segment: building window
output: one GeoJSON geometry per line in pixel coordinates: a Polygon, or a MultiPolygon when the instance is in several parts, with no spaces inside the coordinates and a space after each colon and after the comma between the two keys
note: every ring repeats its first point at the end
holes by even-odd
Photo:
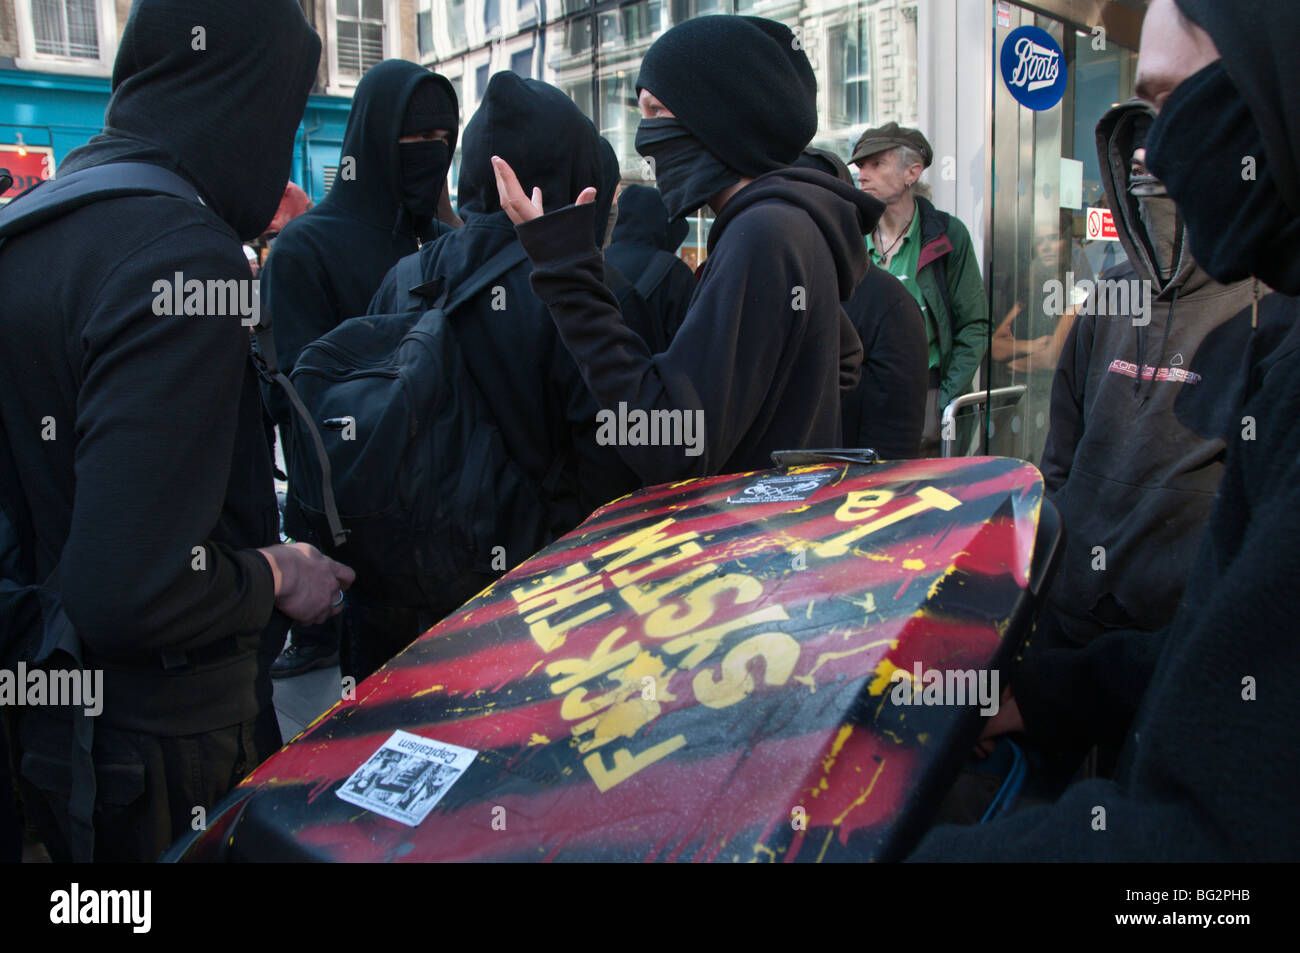
{"type": "Polygon", "coordinates": [[[423,57],[434,52],[432,10],[424,10],[417,13],[417,38],[419,55],[423,57]]]}
{"type": "Polygon", "coordinates": [[[510,67],[511,71],[524,78],[532,78],[532,72],[533,50],[530,46],[529,48],[513,53],[510,58],[510,67]]]}
{"type": "Polygon", "coordinates": [[[96,60],[100,58],[96,0],[30,0],[36,53],[42,54],[96,60]]]}
{"type": "Polygon", "coordinates": [[[623,35],[626,43],[632,44],[655,37],[659,34],[662,28],[662,0],[642,0],[640,2],[621,8],[623,23],[623,35]]]}
{"type": "Polygon", "coordinates": [[[679,23],[696,16],[728,12],[723,9],[722,0],[673,0],[672,6],[673,18],[673,23],[679,23]]]}
{"type": "Polygon", "coordinates": [[[443,7],[446,11],[448,36],[452,50],[462,50],[468,45],[468,36],[466,22],[465,0],[448,0],[443,7]]]}
{"type": "Polygon", "coordinates": [[[500,28],[501,24],[500,15],[500,5],[499,0],[484,0],[483,12],[485,33],[490,33],[495,30],[500,28]]]}
{"type": "Polygon", "coordinates": [[[485,64],[476,68],[475,75],[476,97],[476,102],[481,102],[485,94],[489,79],[490,64],[485,64]]]}
{"type": "Polygon", "coordinates": [[[831,111],[834,122],[851,125],[871,123],[870,33],[868,23],[865,19],[832,28],[829,32],[831,79],[831,111]]]}
{"type": "Polygon", "coordinates": [[[339,74],[343,76],[360,77],[370,68],[382,60],[384,55],[384,21],[383,0],[337,0],[337,57],[339,74]]]}

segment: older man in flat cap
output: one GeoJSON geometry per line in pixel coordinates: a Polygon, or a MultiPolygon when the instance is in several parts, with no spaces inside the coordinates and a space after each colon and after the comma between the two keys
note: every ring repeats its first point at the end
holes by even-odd
{"type": "Polygon", "coordinates": [[[928,343],[929,385],[921,450],[923,456],[938,455],[940,446],[939,415],[947,403],[967,390],[989,341],[987,299],[968,231],[958,218],[937,210],[928,200],[915,194],[916,182],[933,160],[932,147],[921,132],[892,123],[865,131],[856,143],[850,160],[858,167],[859,187],[887,204],[884,214],[866,240],[872,261],[901,280],[925,315],[928,343]]]}

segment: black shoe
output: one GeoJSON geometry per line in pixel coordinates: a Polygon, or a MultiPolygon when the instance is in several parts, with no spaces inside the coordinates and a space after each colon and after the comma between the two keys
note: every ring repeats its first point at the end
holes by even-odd
{"type": "Polygon", "coordinates": [[[318,668],[327,668],[339,663],[339,654],[337,648],[319,644],[310,644],[301,646],[291,640],[289,644],[280,654],[272,665],[270,671],[271,678],[278,679],[296,676],[318,668]]]}

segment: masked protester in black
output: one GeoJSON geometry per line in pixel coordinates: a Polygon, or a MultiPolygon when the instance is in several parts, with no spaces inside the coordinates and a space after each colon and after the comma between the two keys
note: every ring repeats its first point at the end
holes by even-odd
{"type": "MultiPolygon", "coordinates": [[[[422,241],[449,229],[435,219],[456,143],[459,122],[457,98],[449,80],[414,63],[390,59],[370,68],[357,86],[344,138],[338,173],[328,196],[318,206],[291,221],[275,240],[261,279],[262,304],[271,319],[280,366],[288,373],[302,348],[349,318],[362,315],[385,274],[402,257],[415,251],[422,241]]],[[[351,605],[343,615],[318,626],[295,626],[288,646],[271,669],[274,677],[287,677],[338,662],[344,674],[353,674],[347,638],[351,605]]],[[[282,435],[289,433],[290,406],[279,387],[262,388],[282,435]]],[[[291,501],[285,513],[286,533],[296,539],[301,526],[291,501]]],[[[289,473],[290,481],[319,479],[318,473],[289,473]]]]}
{"type": "MultiPolygon", "coordinates": [[[[1024,729],[1035,741],[1055,747],[1122,744],[1114,779],[1077,782],[1053,805],[1024,810],[974,828],[940,827],[929,833],[914,860],[1300,861],[1300,816],[1294,805],[1300,732],[1293,687],[1300,679],[1300,644],[1295,637],[1295,588],[1300,560],[1300,333],[1294,328],[1251,374],[1244,407],[1225,436],[1229,454],[1219,490],[1173,621],[1156,632],[1125,630],[1104,633],[1086,647],[1027,658],[1011,686],[1024,729]]],[[[1238,192],[1244,143],[1258,142],[1250,132],[1237,142],[1204,135],[1217,119],[1185,108],[1219,68],[1181,75],[1211,41],[1221,57],[1217,63],[1237,93],[1224,112],[1237,113],[1241,99],[1260,135],[1271,183],[1285,211],[1267,218],[1269,233],[1246,221],[1228,258],[1243,260],[1258,279],[1275,281],[1279,297],[1300,293],[1291,264],[1300,259],[1300,244],[1288,237],[1300,213],[1300,95],[1293,38],[1300,33],[1300,8],[1291,0],[1259,0],[1247,5],[1195,0],[1153,0],[1145,20],[1137,88],[1163,104],[1147,140],[1146,163],[1179,205],[1199,264],[1222,280],[1235,272],[1217,268],[1219,244],[1191,205],[1219,200],[1209,192],[1238,192]],[[1201,180],[1198,168],[1220,169],[1227,178],[1201,180]],[[1166,55],[1151,67],[1152,46],[1166,55]],[[1183,151],[1167,152],[1176,140],[1183,151]]]]}
{"type": "MultiPolygon", "coordinates": [[[[695,476],[768,467],[773,450],[835,445],[840,441],[840,386],[856,384],[862,348],[841,306],[866,271],[865,235],[883,209],[877,200],[818,172],[788,168],[816,130],[815,81],[810,65],[788,27],[755,17],[715,16],[685,21],[658,38],[643,59],[637,87],[675,115],[643,119],[637,149],[652,159],[669,216],[686,215],[708,200],[717,212],[693,301],[668,350],[655,355],[630,330],[601,283],[601,255],[590,239],[594,209],[583,203],[541,216],[521,209],[534,184],[521,174],[514,183],[502,168],[502,184],[517,215],[519,236],[534,263],[533,287],[547,303],[564,341],[603,408],[702,415],[706,437],[697,456],[677,446],[619,446],[623,458],[646,485],[695,476]],[[751,80],[756,74],[765,77],[762,94],[751,80]]],[[[556,196],[543,192],[544,202],[572,202],[576,191],[556,196]]]]}
{"type": "MultiPolygon", "coordinates": [[[[843,306],[863,345],[863,375],[856,387],[842,396],[843,447],[874,449],[882,459],[906,459],[918,456],[924,427],[928,381],[928,344],[924,318],[916,301],[897,278],[881,267],[871,267],[843,306]]],[[[796,166],[821,170],[851,185],[855,182],[847,166],[838,156],[824,150],[809,148],[795,161],[796,166]]]]}
{"type": "MultiPolygon", "coordinates": [[[[541,485],[559,459],[561,468],[546,505],[554,538],[568,532],[599,506],[635,488],[636,478],[622,465],[615,450],[596,443],[597,406],[528,281],[531,265],[524,259],[454,313],[451,325],[487,408],[514,460],[541,485]]],[[[458,210],[465,226],[423,246],[417,254],[424,284],[420,296],[399,285],[396,268],[387,275],[370,305],[369,314],[398,313],[431,306],[445,289],[453,291],[498,252],[517,241],[515,231],[499,202],[490,159],[493,154],[505,155],[557,200],[589,181],[610,181],[610,201],[617,178],[616,161],[612,177],[595,128],[562,91],[545,83],[502,71],[491,77],[482,102],[463,133],[458,210]]],[[[400,610],[390,610],[388,628],[370,627],[363,636],[353,632],[368,665],[377,667],[458,605],[444,603],[402,620],[400,610]]],[[[510,526],[502,525],[499,537],[510,567],[533,554],[512,541],[510,526]]],[[[605,202],[588,235],[592,243],[604,239],[611,202],[605,202]]],[[[465,447],[446,447],[447,454],[464,453],[465,447]]],[[[484,587],[495,578],[484,575],[484,587]]]]}
{"type": "MultiPolygon", "coordinates": [[[[6,241],[0,257],[0,325],[4,340],[24,343],[0,352],[0,414],[9,452],[24,478],[22,492],[4,500],[27,511],[37,540],[33,574],[60,598],[83,649],[85,671],[102,673],[101,714],[93,718],[94,860],[150,861],[192,824],[194,808],[212,808],[231,786],[280,744],[266,671],[288,627],[268,550],[278,543],[276,500],[258,385],[240,315],[159,316],[175,277],[236,285],[250,274],[239,240],[256,238],[272,220],[290,173],[293,142],[319,62],[320,42],[292,0],[260,0],[255,17],[217,0],[136,0],[119,45],[103,133],[65,157],[56,176],[121,161],[140,161],[172,170],[199,190],[205,205],[170,196],[127,197],[98,201],[6,241]],[[194,22],[205,26],[207,49],[196,54],[191,47],[194,22]],[[43,415],[56,439],[40,439],[43,415]]],[[[69,708],[24,709],[18,734],[25,806],[55,861],[80,855],[89,838],[70,834],[79,784],[69,708]]]]}
{"type": "Polygon", "coordinates": [[[666,349],[682,320],[695,289],[695,279],[690,267],[674,254],[686,232],[684,219],[675,220],[678,225],[670,239],[671,224],[663,200],[657,189],[642,185],[630,185],[623,189],[618,198],[618,217],[610,244],[605,252],[606,269],[613,266],[634,282],[663,331],[663,347],[651,348],[657,352],[666,349]]]}

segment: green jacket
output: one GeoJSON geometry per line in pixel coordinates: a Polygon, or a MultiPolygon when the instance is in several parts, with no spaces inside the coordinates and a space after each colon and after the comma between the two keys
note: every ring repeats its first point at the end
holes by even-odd
{"type": "Polygon", "coordinates": [[[985,356],[990,334],[987,298],[968,231],[959,219],[936,209],[931,202],[919,196],[915,199],[921,214],[921,246],[916,279],[927,304],[926,319],[935,323],[941,357],[939,405],[940,409],[955,397],[967,392],[980,362],[985,356]]]}

